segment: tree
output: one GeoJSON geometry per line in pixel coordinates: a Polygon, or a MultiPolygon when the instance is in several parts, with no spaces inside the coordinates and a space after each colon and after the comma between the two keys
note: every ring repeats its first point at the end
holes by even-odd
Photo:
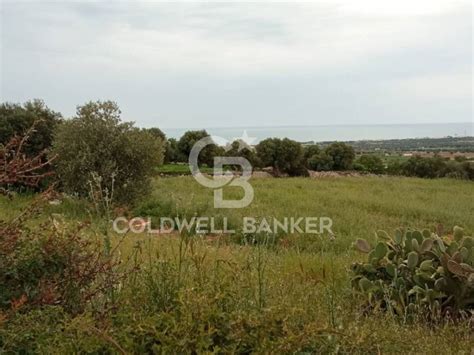
{"type": "Polygon", "coordinates": [[[355,155],[354,149],[350,146],[344,143],[340,142],[336,142],[326,147],[325,152],[332,160],[332,170],[351,170],[355,155]]]}
{"type": "Polygon", "coordinates": [[[166,140],[166,136],[164,132],[160,129],[156,127],[151,127],[153,128],[149,128],[143,129],[152,135],[154,137],[161,140],[163,142],[167,141],[166,140]]]}
{"type": "Polygon", "coordinates": [[[308,145],[304,146],[304,160],[307,167],[309,167],[309,160],[314,156],[320,154],[321,151],[319,146],[315,144],[310,144],[312,145],[308,145]]]}
{"type": "Polygon", "coordinates": [[[0,144],[5,145],[15,136],[25,136],[31,127],[34,126],[34,131],[28,133],[29,137],[23,148],[23,153],[30,157],[35,157],[45,150],[51,147],[54,131],[56,127],[60,122],[62,118],[60,114],[51,110],[40,100],[27,101],[24,105],[8,103],[4,103],[0,105],[0,144]]]}
{"type": "Polygon", "coordinates": [[[256,152],[262,166],[263,167],[276,167],[277,155],[277,148],[280,143],[280,139],[276,138],[268,138],[263,140],[256,145],[256,152]]]}
{"type": "Polygon", "coordinates": [[[332,157],[328,155],[325,151],[323,151],[318,154],[313,155],[308,161],[308,167],[313,170],[320,171],[328,171],[333,170],[333,161],[332,157]]]}
{"type": "Polygon", "coordinates": [[[413,156],[408,159],[403,165],[402,170],[403,175],[420,177],[425,178],[432,178],[439,177],[443,176],[443,172],[446,168],[446,161],[440,157],[436,156],[432,158],[424,158],[420,156],[413,156]]]}
{"type": "Polygon", "coordinates": [[[261,166],[260,164],[254,148],[250,146],[245,142],[240,140],[235,140],[237,141],[232,142],[225,153],[226,156],[233,157],[242,157],[248,160],[253,167],[261,166]]]}
{"type": "Polygon", "coordinates": [[[131,203],[139,196],[146,192],[150,178],[158,164],[162,163],[163,157],[163,141],[149,132],[134,127],[133,123],[121,121],[120,117],[121,113],[116,103],[109,101],[96,101],[78,107],[76,117],[63,123],[59,126],[54,138],[52,153],[58,156],[55,162],[57,174],[65,191],[83,196],[89,196],[92,189],[93,184],[100,183],[100,187],[109,195],[113,194],[113,199],[120,203],[131,203]]]}
{"type": "Polygon", "coordinates": [[[360,156],[357,160],[357,164],[361,165],[363,170],[374,174],[382,174],[385,170],[385,166],[382,159],[379,156],[372,154],[368,155],[364,155],[360,156]]]}
{"type": "Polygon", "coordinates": [[[165,157],[164,159],[165,163],[180,162],[184,162],[186,161],[186,157],[180,153],[177,140],[173,138],[168,138],[165,153],[165,157]]]}
{"type": "Polygon", "coordinates": [[[319,154],[321,151],[321,150],[318,145],[314,144],[310,144],[312,145],[308,145],[304,146],[304,160],[306,161],[315,155],[319,154]]]}
{"type": "Polygon", "coordinates": [[[301,175],[306,175],[307,172],[304,166],[304,154],[302,144],[287,138],[282,139],[276,138],[270,138],[262,141],[256,146],[257,156],[263,166],[270,166],[280,173],[286,173],[292,176],[301,175]]]}
{"type": "Polygon", "coordinates": [[[151,127],[153,128],[143,128],[142,130],[147,133],[148,133],[153,137],[159,141],[163,146],[163,152],[159,152],[161,161],[166,163],[166,152],[168,149],[168,142],[165,135],[162,130],[156,127],[151,127]]]}
{"type": "MultiPolygon", "coordinates": [[[[189,157],[191,150],[196,142],[206,137],[209,137],[209,134],[204,130],[200,130],[196,131],[189,131],[185,132],[178,142],[178,148],[179,152],[187,161],[189,157]]],[[[201,151],[198,158],[198,164],[200,165],[205,164],[210,167],[212,167],[214,163],[214,157],[222,155],[222,150],[215,144],[210,144],[205,147],[201,151]]]]}

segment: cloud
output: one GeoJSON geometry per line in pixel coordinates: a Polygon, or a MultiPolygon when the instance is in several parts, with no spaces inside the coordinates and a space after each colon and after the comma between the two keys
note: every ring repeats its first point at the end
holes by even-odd
{"type": "Polygon", "coordinates": [[[368,0],[354,1],[326,1],[312,3],[238,3],[84,2],[4,2],[2,10],[2,96],[9,100],[23,100],[39,95],[71,115],[75,104],[90,99],[107,97],[117,99],[126,113],[147,124],[152,120],[142,116],[160,117],[166,126],[184,126],[198,119],[206,125],[218,125],[223,116],[239,119],[244,125],[258,120],[258,124],[293,123],[295,118],[300,124],[338,122],[346,120],[375,121],[373,104],[363,96],[366,91],[380,96],[378,102],[388,100],[382,93],[390,93],[389,99],[401,104],[408,102],[414,106],[400,119],[394,106],[386,119],[410,121],[413,116],[436,120],[442,119],[435,111],[437,106],[450,107],[460,115],[445,119],[468,120],[471,108],[465,105],[465,97],[473,94],[463,78],[472,76],[472,23],[470,2],[430,0],[385,2],[368,0]],[[440,96],[440,90],[430,89],[443,85],[457,85],[448,95],[440,96]]]}

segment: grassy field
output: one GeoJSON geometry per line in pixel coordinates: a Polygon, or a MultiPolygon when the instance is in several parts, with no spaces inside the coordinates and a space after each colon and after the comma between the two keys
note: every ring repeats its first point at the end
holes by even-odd
{"type": "MultiPolygon", "coordinates": [[[[188,164],[182,163],[173,163],[171,164],[164,164],[160,166],[156,169],[158,173],[162,174],[171,175],[190,175],[190,169],[188,164]]],[[[212,173],[214,169],[205,167],[201,167],[201,171],[204,173],[212,173]]]]}
{"type": "MultiPolygon", "coordinates": [[[[191,216],[196,215],[221,217],[226,216],[232,226],[238,228],[243,216],[262,217],[273,217],[326,216],[332,218],[336,248],[342,251],[347,250],[353,240],[361,237],[371,239],[377,229],[392,231],[397,227],[427,228],[435,226],[440,223],[450,230],[456,224],[464,227],[470,231],[474,231],[474,218],[473,183],[469,182],[442,179],[433,180],[387,177],[378,177],[322,179],[293,178],[289,179],[251,179],[256,194],[251,205],[241,209],[214,209],[212,191],[200,185],[191,177],[178,177],[158,179],[150,196],[138,211],[143,216],[154,214],[168,216],[180,215],[191,216]]],[[[227,198],[240,198],[241,191],[226,189],[223,195],[227,198]]],[[[314,241],[317,246],[329,236],[322,236],[314,241]]],[[[305,236],[304,239],[310,239],[315,237],[305,236]]]]}
{"type": "MultiPolygon", "coordinates": [[[[275,243],[265,242],[249,245],[242,241],[242,235],[221,238],[140,235],[113,236],[113,244],[119,244],[120,256],[126,265],[134,264],[139,271],[130,274],[113,294],[115,310],[105,317],[97,317],[96,304],[86,313],[73,317],[63,314],[55,307],[19,315],[2,327],[0,321],[0,352],[25,349],[43,353],[144,353],[229,353],[233,352],[284,353],[472,353],[474,340],[471,325],[464,323],[457,324],[427,325],[421,322],[405,322],[386,313],[364,313],[364,301],[350,289],[350,264],[362,257],[351,249],[352,241],[361,237],[373,240],[375,231],[382,229],[392,232],[397,227],[430,228],[442,223],[447,230],[459,224],[471,235],[474,231],[474,183],[443,179],[435,180],[383,177],[310,179],[306,178],[276,179],[251,179],[256,194],[253,202],[247,209],[215,210],[212,203],[212,191],[201,186],[189,177],[156,178],[150,195],[132,211],[140,216],[203,216],[226,217],[237,231],[242,217],[326,216],[332,218],[335,238],[325,235],[279,235],[275,243]]],[[[47,206],[42,219],[53,213],[63,214],[68,221],[90,218],[85,211],[86,203],[66,198],[60,206],[47,206]]],[[[0,198],[0,219],[12,218],[20,208],[31,203],[31,196],[19,196],[13,201],[0,198]]],[[[224,196],[238,198],[240,191],[226,191],[224,196]]]]}

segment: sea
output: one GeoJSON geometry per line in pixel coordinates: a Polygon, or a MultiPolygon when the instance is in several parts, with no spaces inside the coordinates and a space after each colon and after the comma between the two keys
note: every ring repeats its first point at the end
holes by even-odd
{"type": "Polygon", "coordinates": [[[270,137],[284,138],[286,137],[301,142],[344,141],[369,140],[381,140],[415,138],[471,137],[474,135],[474,122],[463,122],[459,123],[441,123],[431,124],[427,123],[419,124],[389,124],[367,125],[334,125],[300,126],[256,127],[186,128],[176,128],[162,129],[168,137],[179,139],[186,130],[205,129],[211,135],[221,137],[227,140],[234,140],[241,137],[248,137],[244,141],[255,143],[270,137]]]}

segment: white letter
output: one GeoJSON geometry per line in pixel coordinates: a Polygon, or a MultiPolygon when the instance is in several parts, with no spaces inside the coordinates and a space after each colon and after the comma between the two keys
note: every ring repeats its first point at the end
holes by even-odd
{"type": "Polygon", "coordinates": [[[163,217],[161,218],[160,219],[160,232],[164,234],[166,234],[170,233],[174,230],[175,226],[174,220],[171,218],[167,217],[163,217]],[[166,229],[166,225],[169,225],[168,229],[167,227],[166,229]],[[164,223],[167,222],[166,224],[164,223]]]}
{"type": "Polygon", "coordinates": [[[291,227],[291,232],[294,233],[296,229],[299,233],[303,233],[303,231],[300,227],[299,224],[303,219],[303,217],[298,218],[295,223],[294,217],[291,217],[290,222],[291,227]]]}
{"type": "Polygon", "coordinates": [[[307,217],[305,223],[306,221],[305,228],[305,233],[318,234],[319,234],[318,230],[316,229],[317,227],[317,222],[318,218],[316,217],[307,217]]]}
{"type": "Polygon", "coordinates": [[[176,222],[180,233],[182,232],[185,227],[188,233],[191,229],[195,222],[196,217],[193,216],[190,221],[189,224],[186,218],[183,219],[181,223],[180,222],[178,217],[176,217],[176,222]]]}
{"type": "Polygon", "coordinates": [[[117,217],[113,222],[113,230],[118,233],[121,234],[127,233],[128,229],[129,228],[121,229],[119,228],[118,224],[119,222],[123,222],[127,223],[128,221],[125,217],[121,216],[123,217],[117,217]]]}
{"type": "Polygon", "coordinates": [[[209,219],[209,217],[198,217],[196,220],[196,233],[200,234],[204,234],[208,233],[208,229],[207,228],[209,219]],[[206,228],[206,229],[202,229],[202,228],[206,228]]]}
{"type": "Polygon", "coordinates": [[[333,223],[332,219],[328,217],[320,217],[320,233],[322,234],[324,230],[328,230],[326,231],[330,234],[334,234],[332,231],[331,226],[332,228],[333,223]],[[328,223],[323,223],[326,221],[328,223]]]}
{"type": "Polygon", "coordinates": [[[243,233],[254,233],[256,232],[256,228],[255,224],[256,222],[255,218],[249,217],[244,217],[243,220],[243,233]],[[248,228],[251,227],[251,229],[248,228]]]}

